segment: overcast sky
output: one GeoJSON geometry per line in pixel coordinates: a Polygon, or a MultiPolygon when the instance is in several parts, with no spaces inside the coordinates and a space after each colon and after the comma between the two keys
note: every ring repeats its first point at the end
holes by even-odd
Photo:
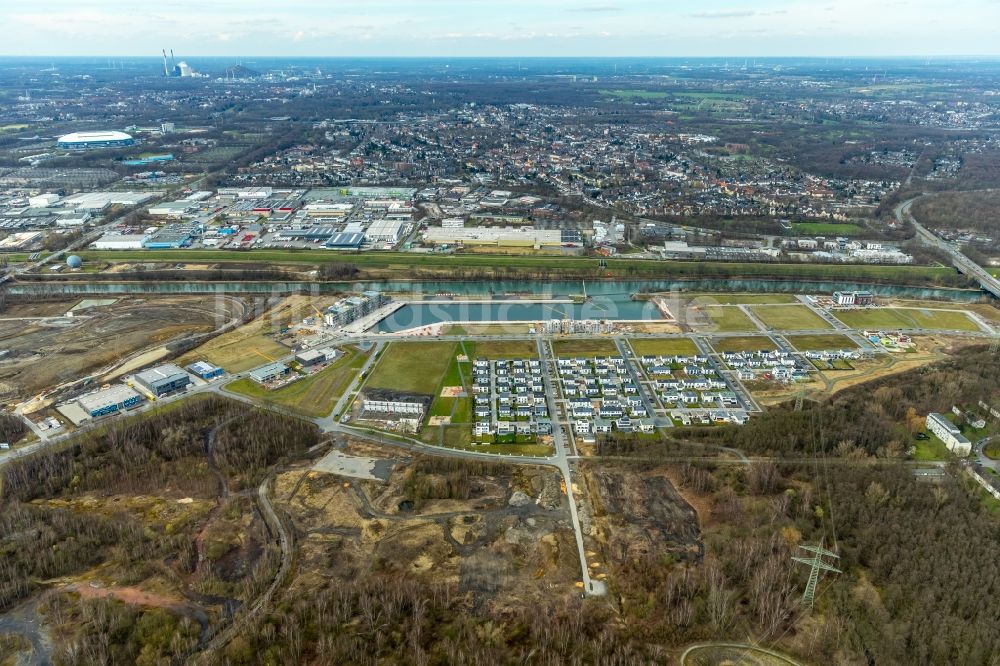
{"type": "Polygon", "coordinates": [[[1000,55],[1000,0],[581,0],[159,0],[0,0],[0,21],[4,27],[0,55],[157,55],[161,48],[173,48],[179,55],[396,56],[589,56],[1000,55]]]}

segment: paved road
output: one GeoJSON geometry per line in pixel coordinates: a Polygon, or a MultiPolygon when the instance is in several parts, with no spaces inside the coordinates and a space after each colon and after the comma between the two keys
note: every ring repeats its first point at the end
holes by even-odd
{"type": "Polygon", "coordinates": [[[548,354],[548,343],[540,334],[536,339],[537,350],[543,367],[543,379],[548,407],[553,426],[553,441],[556,454],[548,460],[559,469],[563,477],[580,561],[584,594],[598,596],[606,594],[606,587],[602,582],[591,580],[584,546],[582,529],[580,524],[575,497],[573,493],[573,478],[567,455],[567,448],[566,444],[567,430],[571,425],[559,418],[555,397],[556,393],[553,378],[554,365],[548,354]]]}
{"type": "Polygon", "coordinates": [[[978,459],[978,463],[983,467],[991,469],[1000,473],[1000,460],[994,460],[986,456],[983,449],[998,436],[993,436],[981,439],[975,442],[973,450],[978,459]]]}
{"type": "Polygon", "coordinates": [[[953,264],[959,271],[975,280],[986,291],[990,293],[996,298],[1000,298],[1000,280],[994,278],[991,274],[967,257],[957,248],[952,244],[938,237],[915,220],[911,213],[912,204],[921,197],[916,197],[899,204],[894,210],[898,222],[911,224],[915,230],[918,239],[925,244],[938,248],[948,254],[953,264]]]}

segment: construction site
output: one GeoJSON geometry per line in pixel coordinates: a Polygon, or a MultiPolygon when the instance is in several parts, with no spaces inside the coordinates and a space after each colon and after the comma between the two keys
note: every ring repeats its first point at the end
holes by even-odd
{"type": "Polygon", "coordinates": [[[7,402],[17,402],[64,389],[103,383],[157,361],[215,331],[237,324],[252,310],[250,303],[239,298],[198,296],[170,296],[147,298],[74,299],[25,304],[9,303],[0,316],[0,395],[7,402]]]}

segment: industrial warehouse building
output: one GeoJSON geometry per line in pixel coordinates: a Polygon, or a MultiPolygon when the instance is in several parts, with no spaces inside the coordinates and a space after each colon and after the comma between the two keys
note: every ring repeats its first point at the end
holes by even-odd
{"type": "Polygon", "coordinates": [[[384,219],[375,221],[369,226],[365,233],[367,240],[372,243],[380,242],[394,244],[398,243],[401,238],[403,225],[407,224],[403,221],[389,220],[384,219]]]}
{"type": "Polygon", "coordinates": [[[176,365],[172,364],[165,364],[137,373],[134,377],[135,382],[155,397],[159,397],[182,389],[191,384],[191,378],[186,372],[176,365]]]}
{"type": "Polygon", "coordinates": [[[96,418],[134,407],[141,403],[142,399],[141,395],[127,386],[117,385],[94,393],[82,396],[76,401],[79,405],[90,418],[96,418]]]}
{"type": "Polygon", "coordinates": [[[528,247],[538,248],[545,247],[561,247],[563,243],[561,232],[557,230],[545,230],[528,227],[479,227],[449,228],[430,227],[424,234],[425,242],[436,245],[444,245],[528,247]]]}
{"type": "Polygon", "coordinates": [[[250,378],[254,381],[260,384],[265,384],[273,382],[286,376],[291,372],[290,368],[282,362],[275,362],[253,369],[249,374],[250,378]]]}
{"type": "Polygon", "coordinates": [[[187,366],[187,370],[204,380],[209,380],[224,375],[224,370],[220,367],[215,366],[203,361],[198,361],[187,366]]]}
{"type": "Polygon", "coordinates": [[[97,240],[92,243],[91,247],[98,250],[139,250],[143,248],[148,236],[144,234],[122,234],[111,232],[104,234],[97,240]]]}
{"type": "Polygon", "coordinates": [[[365,238],[364,233],[353,233],[343,232],[334,234],[325,244],[325,247],[332,249],[355,250],[360,248],[365,238]]]}
{"type": "Polygon", "coordinates": [[[96,148],[103,148],[127,146],[132,146],[135,142],[132,136],[123,132],[115,131],[97,131],[93,132],[78,132],[65,135],[59,138],[57,144],[60,149],[71,150],[84,150],[96,148]]]}
{"type": "Polygon", "coordinates": [[[295,360],[304,368],[308,368],[334,360],[337,356],[337,352],[335,349],[325,348],[323,349],[314,349],[306,350],[296,354],[295,360]]]}
{"type": "Polygon", "coordinates": [[[147,239],[144,244],[147,249],[175,249],[188,246],[191,244],[192,239],[198,230],[196,227],[190,225],[168,224],[163,227],[147,239]]]}

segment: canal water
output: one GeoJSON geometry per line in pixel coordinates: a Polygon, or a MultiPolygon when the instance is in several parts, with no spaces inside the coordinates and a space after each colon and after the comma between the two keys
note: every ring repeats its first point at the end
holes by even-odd
{"type": "Polygon", "coordinates": [[[14,283],[7,287],[8,293],[18,295],[45,295],[54,294],[79,295],[180,294],[246,293],[251,294],[320,293],[370,290],[431,297],[441,293],[464,296],[499,297],[510,294],[517,294],[539,299],[563,298],[580,295],[630,298],[632,294],[674,292],[824,293],[852,290],[867,290],[884,297],[945,300],[956,302],[973,302],[983,297],[981,290],[871,284],[839,281],[769,280],[735,278],[731,279],[655,280],[573,281],[429,281],[311,282],[203,282],[181,281],[141,282],[87,282],[59,281],[14,283]]]}
{"type": "Polygon", "coordinates": [[[584,303],[519,303],[515,301],[506,301],[486,303],[471,303],[463,302],[419,304],[406,305],[379,323],[378,331],[391,332],[448,321],[477,322],[487,321],[506,322],[555,320],[571,319],[576,320],[662,320],[661,314],[651,302],[631,300],[630,295],[621,294],[616,297],[598,295],[584,303]]]}

